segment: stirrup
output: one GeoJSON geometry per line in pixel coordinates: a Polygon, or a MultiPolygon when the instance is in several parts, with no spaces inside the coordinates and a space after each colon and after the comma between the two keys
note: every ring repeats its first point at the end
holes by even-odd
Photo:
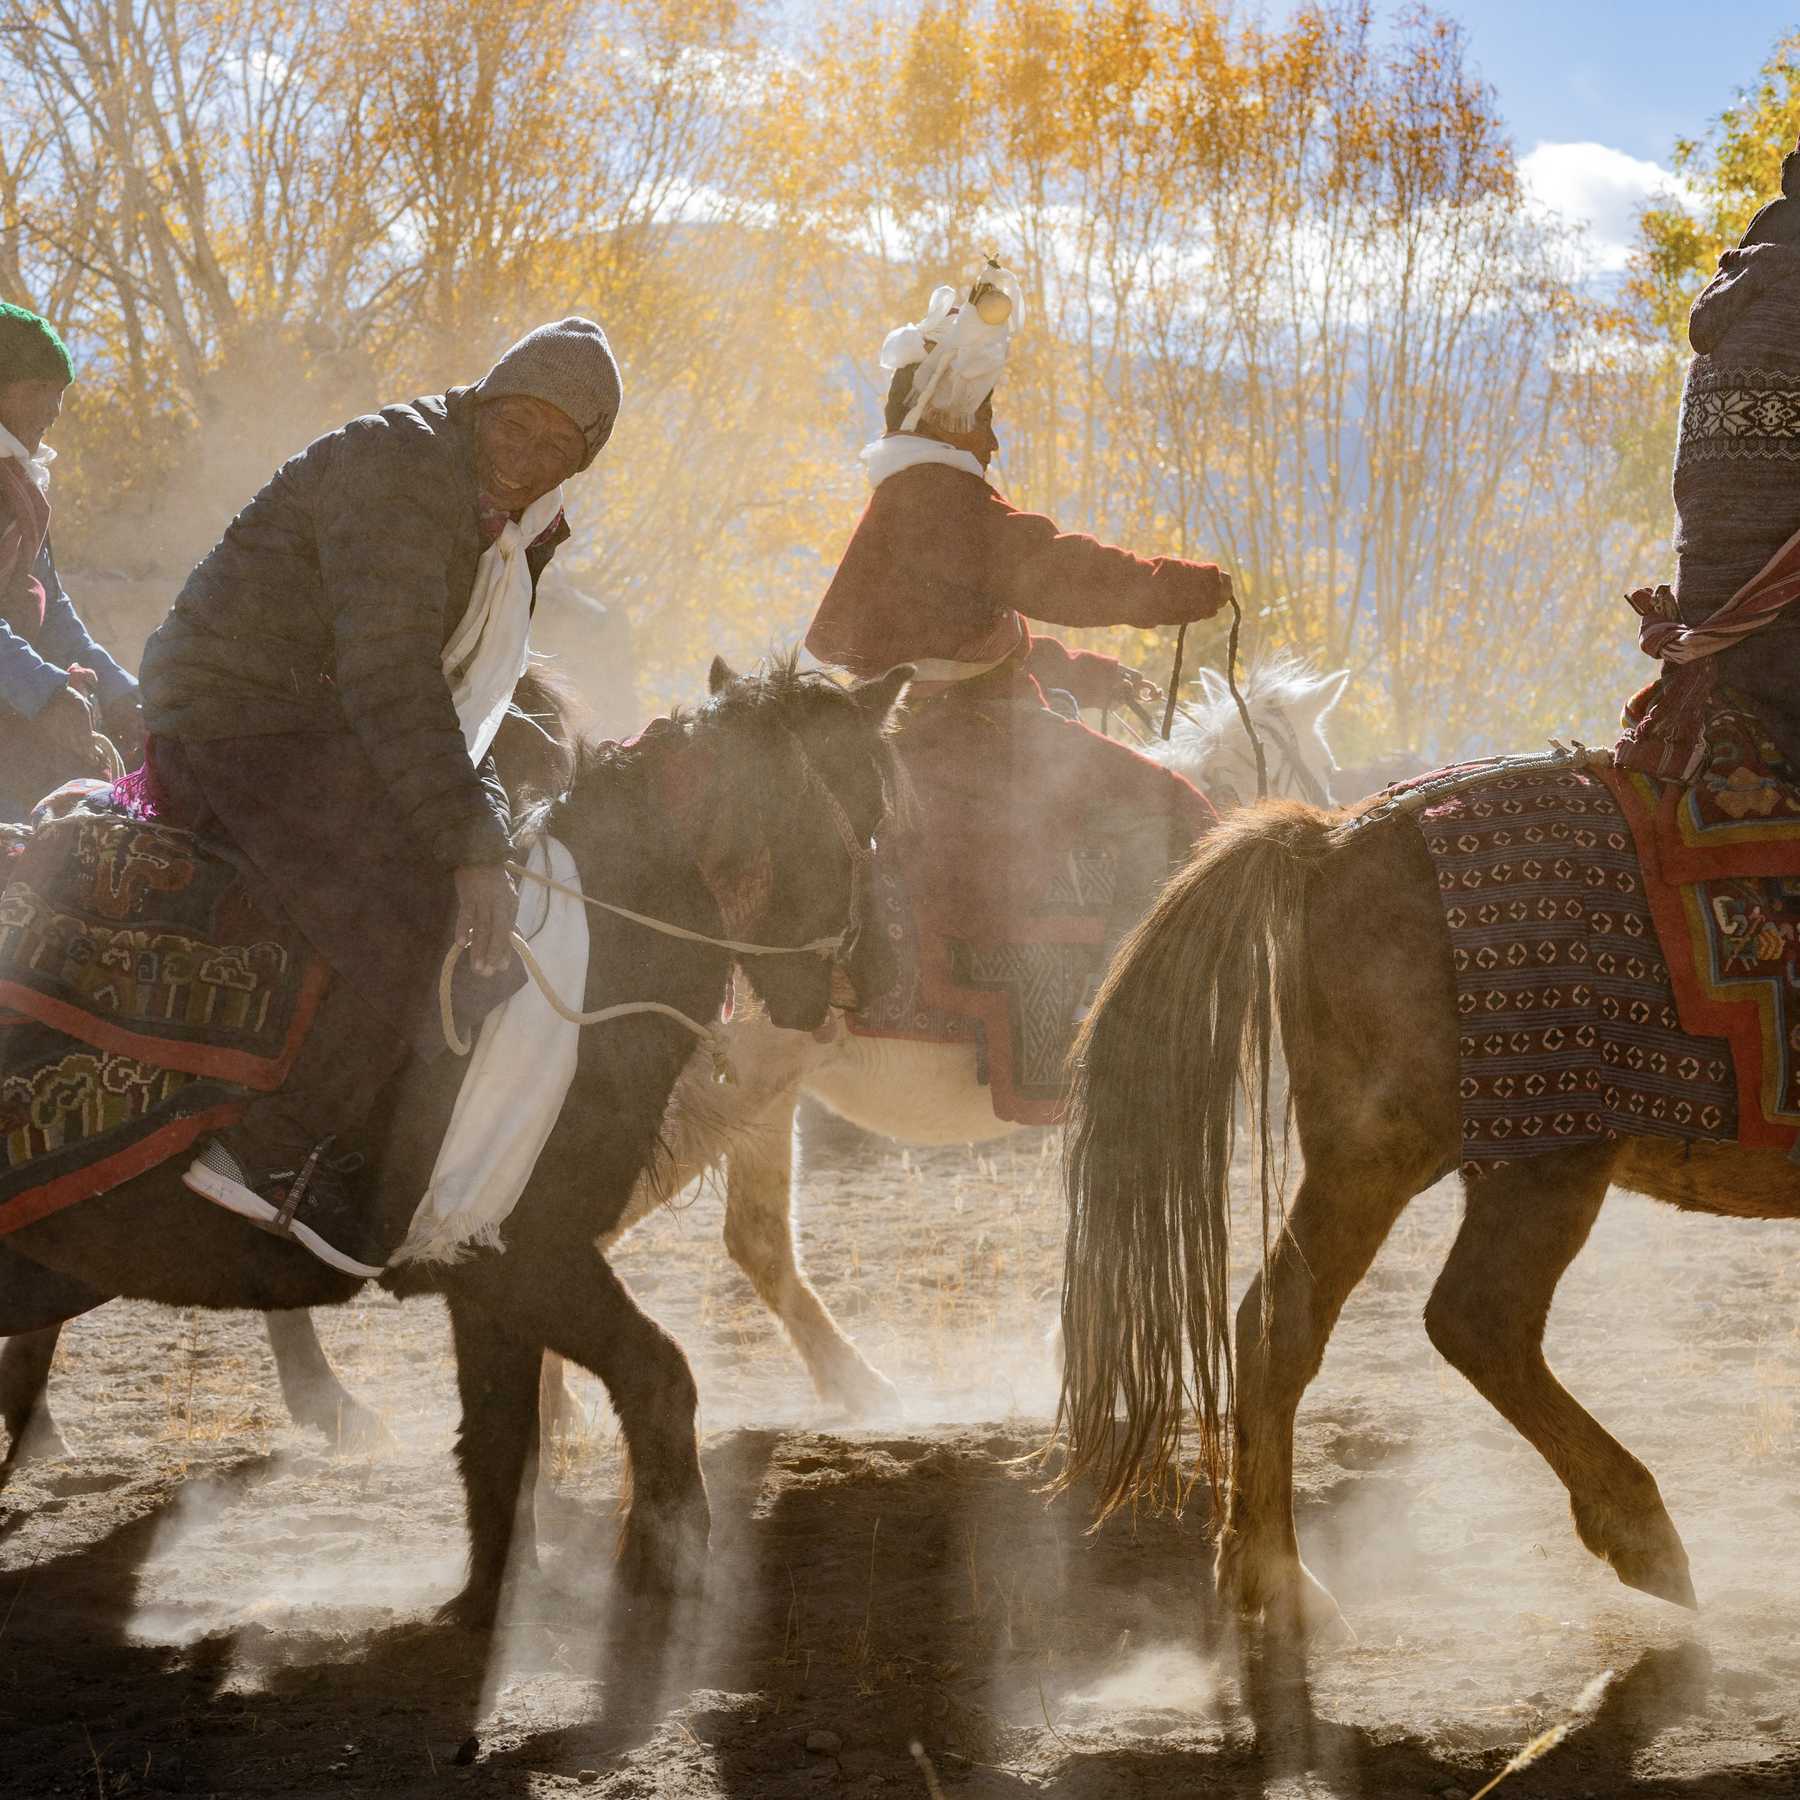
{"type": "Polygon", "coordinates": [[[369,1264],[347,1255],[295,1214],[321,1166],[336,1174],[351,1173],[362,1166],[363,1158],[355,1153],[334,1160],[327,1155],[331,1137],[314,1146],[299,1169],[273,1173],[268,1183],[284,1193],[280,1207],[250,1186],[248,1174],[232,1150],[216,1135],[207,1141],[182,1177],[184,1184],[192,1191],[226,1208],[271,1234],[291,1240],[337,1271],[368,1280],[382,1275],[386,1264],[369,1264]]]}

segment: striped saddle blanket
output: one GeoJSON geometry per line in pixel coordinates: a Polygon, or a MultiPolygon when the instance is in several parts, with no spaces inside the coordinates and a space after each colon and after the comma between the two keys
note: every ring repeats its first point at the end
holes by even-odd
{"type": "Polygon", "coordinates": [[[1513,759],[1489,769],[1450,770],[1388,797],[1412,816],[1435,870],[1449,939],[1458,1015],[1463,1168],[1479,1171],[1547,1150],[1641,1134],[1793,1149],[1800,1136],[1800,794],[1751,719],[1741,718],[1736,736],[1713,731],[1707,763],[1693,782],[1677,783],[1614,767],[1603,754],[1513,759]]]}

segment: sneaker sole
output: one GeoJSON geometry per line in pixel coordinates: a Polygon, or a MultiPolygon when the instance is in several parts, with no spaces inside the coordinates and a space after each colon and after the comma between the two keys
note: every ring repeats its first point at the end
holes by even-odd
{"type": "MultiPolygon", "coordinates": [[[[195,1161],[183,1175],[183,1182],[191,1191],[260,1226],[271,1227],[280,1217],[278,1209],[257,1193],[195,1161]]],[[[293,1220],[285,1230],[271,1234],[291,1239],[334,1270],[363,1279],[375,1279],[385,1272],[384,1266],[363,1264],[334,1247],[304,1222],[293,1220]]]]}

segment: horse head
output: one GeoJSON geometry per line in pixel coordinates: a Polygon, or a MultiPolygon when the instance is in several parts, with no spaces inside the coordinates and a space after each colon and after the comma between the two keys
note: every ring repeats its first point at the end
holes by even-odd
{"type": "Polygon", "coordinates": [[[809,1030],[823,1023],[832,1002],[835,971],[844,971],[857,997],[870,998],[891,982],[891,956],[871,914],[870,863],[874,838],[893,809],[897,775],[887,739],[890,718],[913,672],[906,664],[873,681],[848,689],[823,674],[801,672],[788,656],[755,673],[738,675],[720,658],[711,665],[709,699],[694,719],[698,733],[720,739],[714,804],[701,864],[731,938],[775,945],[801,944],[837,937],[840,945],[833,955],[743,955],[740,965],[775,1025],[809,1030]]]}
{"type": "MultiPolygon", "coordinates": [[[[1321,675],[1305,662],[1283,653],[1259,660],[1249,671],[1241,692],[1263,747],[1268,793],[1329,805],[1332,776],[1337,767],[1324,734],[1324,718],[1341,697],[1350,675],[1347,669],[1321,675]]],[[[1258,798],[1256,755],[1225,677],[1206,667],[1197,673],[1201,696],[1197,705],[1182,708],[1168,743],[1151,745],[1147,754],[1191,780],[1223,812],[1258,798]]]]}

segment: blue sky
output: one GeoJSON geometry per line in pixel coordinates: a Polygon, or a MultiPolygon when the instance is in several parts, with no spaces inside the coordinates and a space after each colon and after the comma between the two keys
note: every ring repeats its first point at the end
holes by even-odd
{"type": "MultiPolygon", "coordinates": [[[[1666,172],[1675,140],[1701,135],[1742,89],[1753,83],[1779,37],[1800,28],[1800,0],[1578,0],[1436,0],[1436,7],[1465,25],[1470,61],[1494,89],[1517,146],[1527,186],[1546,207],[1587,224],[1594,273],[1604,278],[1622,269],[1638,211],[1648,196],[1667,189],[1666,172]]],[[[1295,10],[1286,0],[1271,0],[1256,9],[1277,20],[1295,10]]]]}

